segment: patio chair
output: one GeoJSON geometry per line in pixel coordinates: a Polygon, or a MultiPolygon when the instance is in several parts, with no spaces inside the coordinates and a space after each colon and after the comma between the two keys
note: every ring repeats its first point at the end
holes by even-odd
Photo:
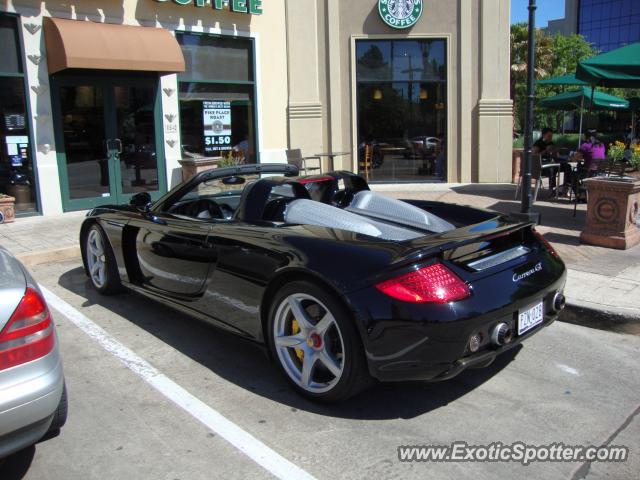
{"type": "MultiPolygon", "coordinates": [[[[541,157],[539,154],[532,154],[532,163],[531,180],[535,183],[531,186],[534,188],[533,202],[537,201],[537,196],[542,183],[542,174],[544,168],[542,164],[541,157]]],[[[517,186],[515,195],[515,199],[518,200],[523,184],[523,178],[522,173],[524,170],[524,151],[521,154],[521,162],[520,175],[517,186]]]]}
{"type": "Polygon", "coordinates": [[[588,192],[586,187],[584,184],[584,180],[589,177],[589,173],[585,170],[576,170],[572,178],[572,184],[569,201],[574,203],[573,217],[575,217],[577,212],[577,205],[583,198],[586,202],[588,199],[588,192]]]}
{"type": "Polygon", "coordinates": [[[364,172],[366,180],[369,181],[369,173],[372,167],[373,151],[373,146],[370,144],[366,144],[365,146],[363,158],[359,161],[359,165],[360,173],[364,172]]]}
{"type": "Polygon", "coordinates": [[[583,181],[588,178],[599,177],[608,177],[612,171],[614,160],[606,160],[605,159],[597,161],[597,169],[589,171],[582,169],[577,169],[572,178],[572,186],[569,201],[574,203],[574,208],[573,215],[575,218],[577,211],[577,205],[583,200],[588,203],[588,191],[583,181]]]}
{"type": "Polygon", "coordinates": [[[607,176],[611,177],[616,176],[620,177],[624,177],[626,168],[626,161],[617,161],[614,159],[610,159],[608,163],[607,176]]]}
{"type": "Polygon", "coordinates": [[[321,157],[315,156],[303,157],[300,149],[290,149],[286,151],[287,163],[297,166],[300,173],[308,174],[309,172],[313,172],[322,173],[321,157]],[[307,166],[307,160],[318,160],[318,166],[307,166]]]}

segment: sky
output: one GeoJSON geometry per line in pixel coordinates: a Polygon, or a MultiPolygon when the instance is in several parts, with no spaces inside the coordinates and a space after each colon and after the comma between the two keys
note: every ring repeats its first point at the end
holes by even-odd
{"type": "MultiPolygon", "coordinates": [[[[536,26],[542,28],[546,27],[549,20],[559,19],[564,17],[564,0],[536,0],[536,26]]],[[[511,0],[511,23],[528,22],[528,6],[529,0],[511,0]]]]}

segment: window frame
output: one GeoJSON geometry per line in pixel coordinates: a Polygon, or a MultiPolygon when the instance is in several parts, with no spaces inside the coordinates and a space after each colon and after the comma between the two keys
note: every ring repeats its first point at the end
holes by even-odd
{"type": "MultiPolygon", "coordinates": [[[[447,158],[445,171],[446,177],[445,182],[451,182],[460,173],[457,169],[456,158],[452,153],[455,147],[451,139],[451,134],[454,130],[453,117],[451,107],[453,100],[452,52],[454,44],[451,33],[437,33],[421,34],[410,34],[400,37],[387,34],[358,34],[350,36],[351,50],[350,61],[351,93],[351,122],[352,152],[358,152],[358,87],[357,68],[357,43],[361,41],[417,41],[439,40],[444,42],[445,78],[446,117],[445,121],[446,129],[446,146],[447,158]]],[[[378,184],[419,183],[434,183],[430,180],[421,180],[417,178],[412,180],[385,180],[373,182],[378,184]]],[[[359,162],[358,155],[353,155],[352,162],[352,171],[359,171],[359,162]]]]}
{"type": "Polygon", "coordinates": [[[29,141],[29,151],[31,159],[32,174],[32,178],[35,200],[35,206],[34,211],[15,211],[15,217],[18,218],[42,215],[42,204],[38,171],[37,153],[38,149],[35,143],[33,119],[28,78],[26,71],[28,66],[25,51],[23,30],[21,16],[16,13],[1,11],[0,16],[13,18],[15,22],[17,41],[18,57],[21,73],[0,71],[0,77],[7,78],[22,78],[25,112],[26,117],[25,124],[29,141]]]}
{"type": "MultiPolygon", "coordinates": [[[[253,80],[213,80],[193,78],[186,77],[183,73],[177,73],[177,91],[178,111],[180,111],[180,85],[191,83],[213,85],[250,86],[253,98],[253,126],[255,134],[254,143],[256,161],[257,165],[261,163],[260,154],[260,140],[258,98],[257,80],[258,74],[256,40],[253,36],[233,35],[226,35],[222,33],[194,32],[196,31],[175,30],[175,36],[184,35],[203,36],[217,38],[241,39],[246,41],[250,44],[251,52],[251,64],[253,80]]],[[[178,116],[180,136],[182,145],[182,123],[179,114],[178,116]]]]}

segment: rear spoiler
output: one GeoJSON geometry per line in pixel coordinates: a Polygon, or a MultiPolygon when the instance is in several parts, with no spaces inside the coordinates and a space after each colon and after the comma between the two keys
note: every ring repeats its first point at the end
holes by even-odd
{"type": "Polygon", "coordinates": [[[449,232],[417,238],[408,242],[412,249],[407,256],[409,257],[416,254],[425,255],[431,255],[447,251],[460,249],[462,247],[476,243],[485,242],[490,242],[499,238],[508,236],[520,230],[523,230],[535,226],[535,222],[513,222],[507,216],[499,215],[492,219],[483,221],[479,223],[458,228],[449,232]]]}

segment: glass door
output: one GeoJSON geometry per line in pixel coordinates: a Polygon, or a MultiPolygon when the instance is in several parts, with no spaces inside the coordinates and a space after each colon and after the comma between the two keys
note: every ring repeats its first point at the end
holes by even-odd
{"type": "Polygon", "coordinates": [[[83,209],[106,203],[126,203],[131,195],[147,190],[156,199],[166,190],[161,135],[157,130],[161,122],[157,121],[160,109],[157,77],[136,78],[65,75],[52,79],[58,161],[65,210],[83,209]]]}
{"type": "Polygon", "coordinates": [[[150,193],[160,191],[159,165],[157,151],[157,146],[155,112],[155,93],[153,88],[145,84],[132,85],[116,84],[113,88],[115,111],[115,130],[114,134],[120,162],[116,162],[118,172],[117,187],[118,195],[121,197],[145,191],[150,193]]]}

